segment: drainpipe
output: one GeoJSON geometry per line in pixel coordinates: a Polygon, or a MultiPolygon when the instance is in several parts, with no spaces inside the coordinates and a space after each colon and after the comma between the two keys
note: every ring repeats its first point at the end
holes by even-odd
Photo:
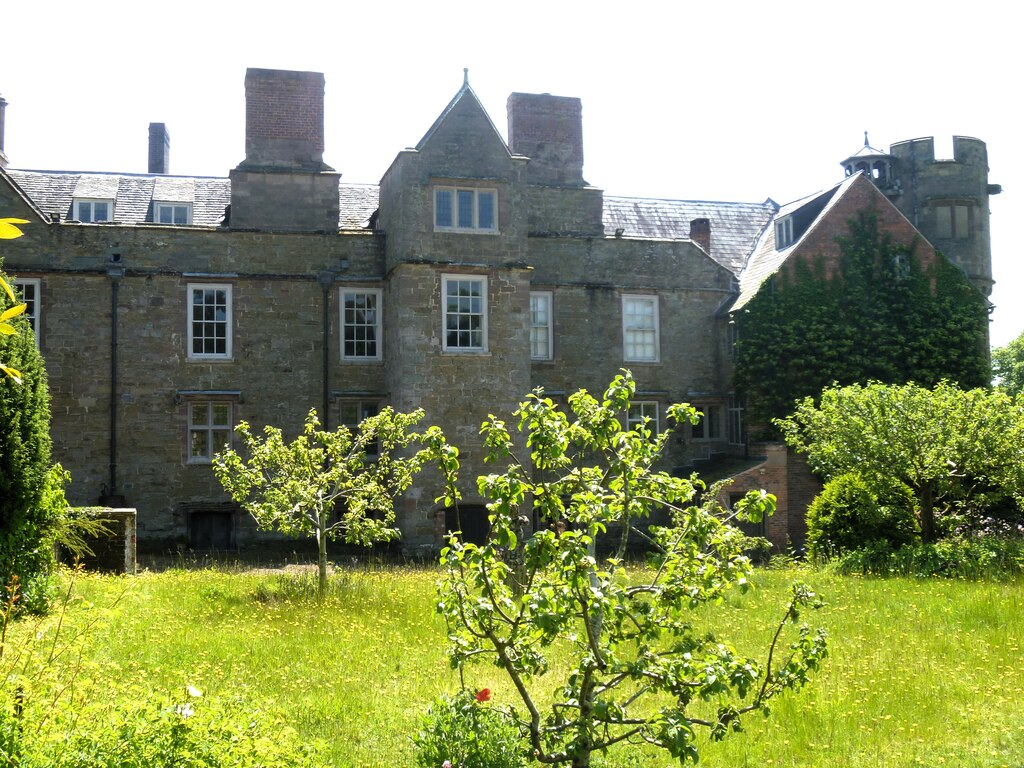
{"type": "Polygon", "coordinates": [[[110,506],[125,506],[124,497],[117,491],[117,447],[118,383],[118,324],[119,284],[125,273],[125,269],[120,252],[114,250],[111,254],[106,274],[111,280],[111,337],[110,360],[110,404],[109,447],[109,484],[101,497],[101,503],[110,506]]]}
{"type": "Polygon", "coordinates": [[[327,271],[317,272],[317,281],[322,289],[322,408],[320,413],[321,429],[326,432],[330,430],[329,421],[329,402],[330,338],[329,328],[330,320],[330,298],[331,288],[335,280],[335,273],[327,271]]]}

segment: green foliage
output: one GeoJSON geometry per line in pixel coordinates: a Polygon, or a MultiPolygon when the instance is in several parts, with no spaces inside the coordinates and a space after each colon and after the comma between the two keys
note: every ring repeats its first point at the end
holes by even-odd
{"type": "Polygon", "coordinates": [[[830,479],[849,472],[857,472],[879,496],[899,482],[914,493],[923,542],[929,543],[943,532],[935,517],[954,513],[959,516],[980,517],[993,497],[989,490],[996,486],[1020,501],[1024,496],[1024,405],[1014,403],[1005,393],[981,389],[964,391],[944,381],[930,389],[913,384],[899,386],[876,383],[828,388],[822,392],[819,405],[810,396],[799,403],[792,417],[776,421],[790,447],[807,455],[812,470],[830,479]]]}
{"type": "Polygon", "coordinates": [[[912,246],[904,246],[879,233],[875,214],[863,213],[849,223],[850,236],[838,239],[841,254],[839,272],[828,279],[823,265],[799,263],[770,277],[736,319],[738,331],[735,386],[747,398],[749,422],[765,425],[792,412],[796,400],[816,396],[825,386],[879,381],[898,385],[912,380],[929,387],[945,379],[967,388],[986,386],[990,379],[985,341],[987,337],[987,301],[958,268],[941,258],[936,266],[926,270],[921,266],[912,246]]]}
{"type": "MultiPolygon", "coordinates": [[[[283,722],[284,717],[237,698],[205,699],[199,690],[189,685],[178,702],[158,703],[149,690],[132,698],[131,703],[113,707],[76,693],[85,683],[86,666],[83,657],[105,613],[88,604],[84,608],[93,613],[83,625],[70,621],[70,614],[83,603],[74,597],[75,578],[71,579],[52,628],[41,617],[23,630],[15,625],[15,606],[20,596],[16,579],[6,591],[10,595],[0,611],[0,765],[29,768],[211,768],[314,765],[319,751],[316,744],[308,744],[283,722]]],[[[115,596],[113,608],[124,595],[115,596]]]]}
{"type": "Polygon", "coordinates": [[[163,704],[151,702],[109,713],[105,717],[79,718],[70,730],[54,739],[27,745],[19,766],[26,768],[160,768],[262,768],[266,766],[303,768],[320,764],[318,745],[301,742],[293,729],[276,718],[242,701],[204,699],[196,689],[190,688],[179,703],[163,704]]]}
{"type": "MultiPolygon", "coordinates": [[[[48,501],[51,493],[50,461],[51,441],[49,432],[50,412],[46,373],[30,327],[22,318],[14,319],[9,310],[1,314],[0,333],[0,360],[6,364],[8,375],[0,376],[0,583],[7,584],[15,573],[20,577],[24,606],[37,610],[45,607],[48,583],[53,565],[51,527],[63,511],[48,501]]],[[[0,311],[7,306],[8,295],[0,292],[0,311]]]]}
{"type": "Polygon", "coordinates": [[[937,576],[958,579],[999,579],[1018,578],[1024,574],[1024,539],[1020,536],[991,535],[977,537],[953,536],[931,543],[910,544],[895,548],[884,542],[878,541],[843,555],[833,562],[837,570],[844,574],[869,574],[879,576],[901,576],[925,578],[937,576]]]}
{"type": "Polygon", "coordinates": [[[858,549],[870,543],[881,541],[895,547],[912,542],[917,536],[912,496],[906,487],[898,486],[882,490],[883,496],[855,471],[833,477],[807,510],[807,541],[811,557],[817,560],[826,560],[843,553],[858,549]]]}
{"type": "MultiPolygon", "coordinates": [[[[2,296],[0,296],[0,336],[8,336],[18,334],[18,329],[9,321],[25,313],[28,305],[18,301],[4,275],[0,271],[0,287],[12,306],[7,306],[2,296]]],[[[14,239],[20,237],[22,233],[18,225],[27,224],[27,220],[12,218],[2,218],[0,222],[0,239],[14,239]]],[[[21,383],[21,371],[4,363],[4,358],[0,357],[0,374],[18,383],[21,383]]]]}
{"type": "Polygon", "coordinates": [[[397,538],[393,500],[410,486],[414,475],[421,470],[426,456],[445,440],[439,429],[432,426],[424,436],[411,430],[423,417],[422,409],[405,415],[387,407],[378,414],[362,421],[355,433],[343,425],[331,432],[320,431],[315,409],[308,413],[302,435],[286,444],[280,429],[267,425],[262,438],[253,434],[246,421],[235,427],[243,441],[246,458],[231,448],[214,457],[214,473],[235,502],[240,503],[262,528],[276,528],[288,536],[314,536],[318,545],[319,591],[322,596],[327,585],[327,540],[342,537],[347,543],[365,545],[397,538]],[[400,454],[413,443],[426,440],[436,447],[424,448],[409,457],[400,454]],[[376,446],[376,455],[366,453],[371,446],[376,446]]]}
{"type": "Polygon", "coordinates": [[[421,768],[441,768],[444,764],[455,768],[519,768],[527,764],[527,758],[516,723],[497,709],[488,704],[489,691],[485,689],[476,695],[465,689],[453,695],[442,695],[432,705],[423,720],[422,729],[414,738],[416,767],[421,768]]]}
{"type": "Polygon", "coordinates": [[[1024,393],[1024,333],[1003,347],[992,349],[992,362],[993,374],[997,385],[1012,398],[1024,393]]]}
{"type": "MultiPolygon", "coordinates": [[[[647,425],[622,428],[636,387],[628,371],[615,378],[600,401],[582,390],[569,398],[570,414],[562,412],[538,390],[515,411],[530,455],[522,460],[515,455],[512,436],[504,422],[491,415],[482,427],[489,462],[506,464],[504,471],[478,478],[478,492],[489,501],[491,532],[486,543],[474,546],[454,534],[440,556],[445,575],[439,589],[438,612],[447,620],[453,666],[488,660],[503,670],[515,688],[524,709],[513,710],[536,758],[544,763],[590,766],[591,755],[623,740],[645,741],[667,750],[680,761],[697,759],[696,731],[703,727],[716,740],[739,728],[744,713],[767,709],[767,701],[784,689],[801,687],[825,655],[825,636],[802,626],[784,654],[779,644],[785,625],[797,621],[801,607],[815,603],[814,594],[797,585],[762,665],[712,635],[694,630],[686,615],[747,585],[752,566],[742,550],[747,538],[730,525],[711,492],[700,506],[692,505],[700,481],[653,470],[673,430],[654,435],[647,425]],[[622,559],[629,536],[645,538],[653,551],[650,570],[635,578],[622,559]],[[544,703],[554,648],[569,657],[569,669],[548,705],[544,703]],[[599,562],[594,540],[612,529],[619,537],[617,556],[599,562]],[[536,515],[542,522],[541,529],[527,536],[523,523],[536,515]],[[656,516],[668,524],[650,524],[656,516]]],[[[755,521],[774,510],[774,496],[752,491],[738,506],[738,516],[755,521]]],[[[673,422],[694,421],[697,413],[685,404],[667,410],[673,422]]],[[[449,475],[448,504],[458,503],[454,478],[449,475]]]]}

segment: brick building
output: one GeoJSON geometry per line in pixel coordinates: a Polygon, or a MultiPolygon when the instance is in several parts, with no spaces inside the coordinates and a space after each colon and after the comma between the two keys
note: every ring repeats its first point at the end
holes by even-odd
{"type": "MultiPolygon", "coordinates": [[[[632,369],[639,390],[632,418],[662,419],[666,405],[684,400],[702,409],[705,419],[672,442],[668,464],[682,472],[730,454],[755,466],[745,477],[786,478],[786,458],[775,450],[751,450],[745,443],[741,405],[732,395],[728,313],[801,248],[834,249],[829,233],[857,206],[875,205],[899,238],[919,234],[869,167],[823,193],[793,204],[682,201],[613,197],[583,180],[582,107],[578,99],[518,93],[508,99],[508,142],[502,138],[466,81],[414,148],[400,151],[377,185],[348,185],[324,161],[322,74],[251,69],[246,74],[245,158],[224,178],[169,176],[170,137],[164,124],[151,124],[147,175],[16,170],[8,166],[0,130],[0,213],[30,220],[23,237],[4,245],[4,266],[24,292],[50,377],[55,458],[73,473],[70,502],[126,504],[138,509],[140,548],[236,548],[265,540],[227,499],[211,472],[210,457],[240,419],[297,432],[309,407],[318,407],[327,425],[353,424],[385,403],[403,410],[421,407],[461,450],[466,480],[483,471],[477,430],[488,413],[508,413],[534,386],[559,399],[582,387],[598,392],[623,366],[632,369]]],[[[941,197],[948,214],[927,205],[925,150],[917,146],[913,202],[944,235],[987,233],[987,183],[941,197]]],[[[432,503],[437,491],[428,480],[416,484],[398,509],[404,544],[409,549],[436,547],[446,527],[445,513],[432,503]]],[[[766,532],[778,546],[802,539],[805,481],[792,480],[793,493],[779,487],[780,511],[766,532]]],[[[472,535],[482,535],[486,513],[468,491],[462,519],[472,535]]],[[[962,260],[986,291],[992,278],[983,254],[962,260]]],[[[984,143],[958,138],[971,154],[972,174],[984,163],[984,143]]],[[[896,179],[902,154],[871,157],[896,179]]]]}

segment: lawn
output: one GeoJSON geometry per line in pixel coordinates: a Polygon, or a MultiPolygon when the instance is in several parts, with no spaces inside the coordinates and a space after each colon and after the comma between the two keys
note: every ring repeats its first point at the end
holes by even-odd
{"type": "MultiPolygon", "coordinates": [[[[331,598],[319,608],[312,598],[312,582],[294,573],[174,570],[125,578],[79,575],[61,633],[65,640],[90,621],[83,656],[65,655],[57,663],[78,669],[77,680],[63,694],[58,707],[77,701],[101,708],[125,707],[144,698],[169,705],[182,701],[187,685],[203,691],[203,698],[239,698],[256,712],[283,715],[303,738],[323,741],[333,766],[411,766],[411,734],[434,695],[458,688],[458,677],[446,664],[443,627],[433,611],[435,569],[386,567],[345,569],[333,577],[331,598]]],[[[828,603],[803,618],[828,629],[831,653],[810,687],[774,702],[771,717],[752,716],[744,732],[719,743],[701,743],[702,766],[1020,766],[1024,760],[1024,609],[1021,584],[853,578],[816,571],[760,570],[754,591],[702,612],[698,618],[744,653],[763,654],[792,580],[806,580],[828,603]]],[[[626,745],[602,759],[604,768],[671,765],[668,757],[626,745]]],[[[467,672],[467,685],[492,688],[495,704],[511,703],[513,690],[494,668],[480,665],[467,672]]],[[[34,641],[38,652],[47,648],[59,615],[45,621],[49,633],[34,641]]],[[[13,631],[26,636],[38,628],[21,621],[13,631]]]]}

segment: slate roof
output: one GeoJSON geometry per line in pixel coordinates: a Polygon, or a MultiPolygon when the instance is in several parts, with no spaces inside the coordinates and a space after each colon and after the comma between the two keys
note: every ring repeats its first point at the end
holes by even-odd
{"type": "Polygon", "coordinates": [[[762,203],[694,201],[620,197],[605,195],[603,217],[605,233],[611,235],[619,229],[623,229],[623,236],[650,239],[689,239],[690,223],[693,219],[706,218],[711,221],[711,258],[738,277],[758,240],[778,209],[778,205],[769,198],[762,203]]]}
{"type": "MultiPolygon", "coordinates": [[[[230,180],[222,177],[191,177],[130,174],[18,170],[8,168],[5,172],[45,215],[58,214],[62,220],[72,219],[73,198],[115,198],[115,223],[139,224],[153,221],[153,202],[187,202],[193,205],[192,222],[194,226],[219,226],[222,222],[226,206],[230,203],[230,180]]],[[[339,183],[339,229],[365,229],[378,205],[378,189],[376,185],[339,183]]]]}
{"type": "Polygon", "coordinates": [[[774,218],[779,220],[791,215],[806,207],[822,205],[821,210],[814,219],[788,247],[780,250],[776,249],[775,226],[766,227],[744,269],[740,275],[740,293],[730,312],[740,309],[750,301],[765,281],[779,269],[796,247],[800,245],[843,196],[850,187],[864,173],[858,172],[831,188],[813,194],[782,206],[774,218]]]}

